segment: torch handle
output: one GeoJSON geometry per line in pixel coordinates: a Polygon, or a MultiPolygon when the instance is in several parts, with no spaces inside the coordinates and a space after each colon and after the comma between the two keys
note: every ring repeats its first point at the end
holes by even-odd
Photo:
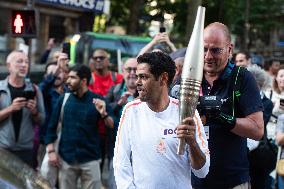
{"type": "MultiPolygon", "coordinates": [[[[198,101],[200,87],[201,85],[201,81],[192,79],[183,79],[182,77],[180,88],[180,100],[179,109],[180,113],[179,120],[180,124],[182,124],[184,119],[188,117],[194,117],[195,112],[198,101]]],[[[184,154],[185,146],[186,143],[184,139],[179,139],[179,141],[177,153],[178,155],[182,155],[184,154]]]]}
{"type": "Polygon", "coordinates": [[[185,145],[186,143],[184,139],[179,139],[179,141],[177,153],[179,155],[183,155],[185,150],[185,145]]]}

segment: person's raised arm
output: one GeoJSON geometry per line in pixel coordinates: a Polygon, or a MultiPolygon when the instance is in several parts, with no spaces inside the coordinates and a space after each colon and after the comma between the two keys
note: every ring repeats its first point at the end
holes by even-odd
{"type": "Polygon", "coordinates": [[[137,57],[145,53],[150,51],[153,47],[159,43],[164,42],[165,40],[163,35],[161,34],[163,33],[160,33],[156,34],[152,40],[146,45],[141,49],[137,56],[137,57]]]}
{"type": "Polygon", "coordinates": [[[108,105],[108,109],[106,103],[104,100],[100,99],[96,98],[98,99],[93,99],[93,103],[98,111],[100,113],[101,117],[106,125],[107,126],[110,128],[114,128],[114,123],[113,119],[111,115],[108,115],[112,112],[110,112],[110,108],[108,105]]]}
{"type": "Polygon", "coordinates": [[[169,37],[167,33],[166,32],[162,34],[164,38],[166,43],[170,48],[172,52],[175,52],[177,50],[174,44],[171,42],[169,37]]]}

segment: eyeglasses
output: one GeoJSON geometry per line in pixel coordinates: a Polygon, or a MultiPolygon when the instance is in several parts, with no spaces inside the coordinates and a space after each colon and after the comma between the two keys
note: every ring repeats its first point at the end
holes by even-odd
{"type": "Polygon", "coordinates": [[[135,67],[128,67],[124,69],[129,73],[131,73],[131,71],[134,71],[136,73],[137,68],[135,67]]]}
{"type": "Polygon", "coordinates": [[[97,61],[102,61],[107,57],[103,56],[94,56],[91,58],[97,61]]]}
{"type": "Polygon", "coordinates": [[[211,55],[215,56],[213,55],[218,55],[222,53],[224,50],[224,48],[221,48],[216,47],[212,48],[204,48],[204,55],[206,55],[208,51],[208,49],[211,54],[211,55]]]}

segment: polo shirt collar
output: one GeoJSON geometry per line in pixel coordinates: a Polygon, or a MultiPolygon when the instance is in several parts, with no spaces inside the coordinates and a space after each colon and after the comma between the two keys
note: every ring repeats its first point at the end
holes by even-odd
{"type": "Polygon", "coordinates": [[[228,60],[228,62],[225,68],[221,74],[219,78],[219,79],[223,81],[225,80],[230,76],[233,69],[236,65],[230,60],[228,60]]]}

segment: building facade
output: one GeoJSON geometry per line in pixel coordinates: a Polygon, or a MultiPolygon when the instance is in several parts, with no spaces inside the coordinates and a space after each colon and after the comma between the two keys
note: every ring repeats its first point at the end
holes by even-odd
{"type": "Polygon", "coordinates": [[[85,31],[91,31],[92,29],[95,15],[103,13],[106,8],[104,0],[14,0],[12,1],[0,0],[0,65],[5,63],[5,58],[10,51],[14,49],[18,49],[20,43],[29,44],[32,63],[37,63],[46,47],[49,38],[55,38],[58,50],[60,48],[60,44],[69,36],[73,34],[85,31]],[[37,35],[35,38],[29,39],[18,37],[11,37],[11,14],[12,10],[17,10],[26,9],[31,8],[36,11],[37,35]]]}

